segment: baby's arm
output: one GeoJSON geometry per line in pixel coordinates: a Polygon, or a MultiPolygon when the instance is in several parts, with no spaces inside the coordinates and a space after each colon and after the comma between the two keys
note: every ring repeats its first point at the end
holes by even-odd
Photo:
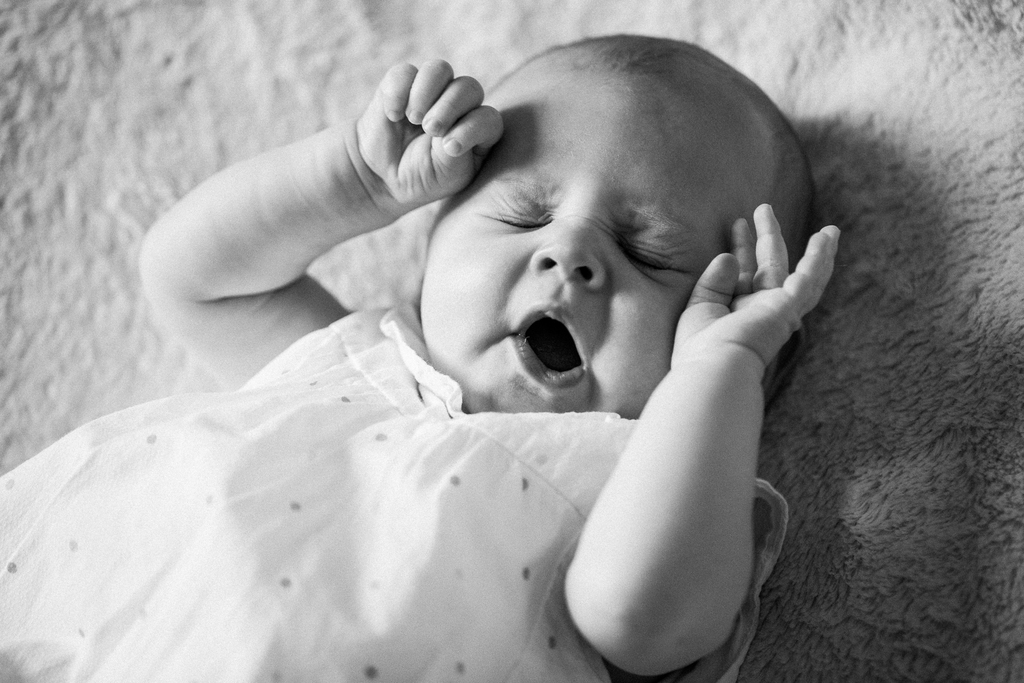
{"type": "Polygon", "coordinates": [[[817,302],[831,274],[839,232],[831,225],[812,237],[795,273],[788,275],[785,244],[771,208],[762,205],[755,213],[756,249],[744,221],[734,227],[734,253],[719,255],[702,275],[678,326],[670,371],[649,399],[623,456],[601,494],[585,526],[566,582],[570,610],[580,630],[613,665],[636,674],[658,674],[678,669],[710,653],[727,638],[747,592],[752,570],[752,517],[757,455],[764,408],[761,381],[767,365],[817,302]]]}
{"type": "Polygon", "coordinates": [[[296,339],[348,313],[305,271],[313,260],[342,241],[389,224],[408,211],[461,190],[474,177],[488,151],[503,133],[499,112],[483,105],[483,91],[476,79],[454,76],[447,62],[431,60],[418,69],[406,63],[392,68],[382,81],[370,106],[358,121],[325,130],[310,137],[224,169],[191,191],[149,230],[140,253],[140,268],[144,289],[157,316],[230,386],[243,382],[296,339]]]}

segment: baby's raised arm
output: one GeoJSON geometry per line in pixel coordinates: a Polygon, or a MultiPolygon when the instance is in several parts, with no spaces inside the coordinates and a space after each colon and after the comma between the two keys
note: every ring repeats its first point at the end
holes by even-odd
{"type": "Polygon", "coordinates": [[[712,652],[729,636],[751,579],[753,541],[752,516],[758,447],[764,409],[761,382],[767,365],[819,299],[831,275],[839,233],[832,225],[813,236],[794,273],[789,275],[784,241],[771,208],[765,205],[755,211],[756,247],[745,220],[734,226],[733,253],[719,255],[702,275],[680,320],[670,370],[647,403],[626,450],[590,514],[568,573],[566,589],[570,610],[579,628],[606,658],[621,669],[639,674],[659,674],[678,669],[712,652]]]}
{"type": "Polygon", "coordinates": [[[447,63],[436,59],[418,68],[404,63],[388,71],[364,114],[358,119],[224,169],[192,190],[150,229],[140,253],[140,268],[144,290],[156,313],[227,385],[239,385],[298,338],[347,314],[340,304],[305,272],[311,262],[338,243],[389,224],[408,211],[461,190],[472,180],[489,150],[502,135],[502,122],[497,110],[483,105],[483,91],[476,79],[455,76],[447,63]]]}

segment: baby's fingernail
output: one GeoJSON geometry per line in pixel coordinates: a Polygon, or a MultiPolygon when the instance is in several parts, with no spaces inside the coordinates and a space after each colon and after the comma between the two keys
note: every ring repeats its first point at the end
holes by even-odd
{"type": "Polygon", "coordinates": [[[459,156],[462,152],[463,148],[461,143],[458,140],[452,139],[445,142],[443,146],[446,152],[451,156],[459,156]]]}
{"type": "Polygon", "coordinates": [[[429,119],[431,120],[424,121],[422,125],[423,129],[429,134],[436,136],[441,134],[443,132],[441,125],[437,119],[429,119]]]}
{"type": "Polygon", "coordinates": [[[386,115],[389,120],[396,123],[400,121],[404,115],[401,111],[395,110],[386,111],[386,115]]]}
{"type": "Polygon", "coordinates": [[[416,110],[411,110],[407,113],[407,117],[410,122],[414,124],[419,125],[422,121],[424,113],[416,110]]]}

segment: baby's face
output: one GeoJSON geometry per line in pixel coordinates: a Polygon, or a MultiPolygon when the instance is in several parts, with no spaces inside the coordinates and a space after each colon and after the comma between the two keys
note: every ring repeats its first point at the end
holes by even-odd
{"type": "Polygon", "coordinates": [[[635,418],[669,368],[676,325],[697,280],[714,256],[728,249],[728,228],[737,217],[750,215],[763,194],[761,141],[744,130],[744,115],[724,103],[707,106],[683,98],[632,94],[622,83],[604,75],[531,65],[504,84],[492,102],[504,116],[505,132],[474,182],[454,199],[440,217],[429,246],[421,302],[422,327],[432,363],[461,384],[466,412],[609,411],[635,418]]]}

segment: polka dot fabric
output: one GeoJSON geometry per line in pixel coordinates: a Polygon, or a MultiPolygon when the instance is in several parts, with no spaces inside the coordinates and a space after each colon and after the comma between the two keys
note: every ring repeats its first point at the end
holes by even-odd
{"type": "MultiPolygon", "coordinates": [[[[568,617],[561,587],[582,522],[630,433],[632,423],[609,414],[462,414],[458,386],[427,364],[412,315],[357,313],[299,341],[238,392],[173,397],[104,417],[69,435],[0,480],[0,680],[108,681],[607,681],[600,658],[579,636],[568,617]]],[[[756,593],[777,554],[785,523],[784,501],[761,483],[767,531],[758,541],[759,571],[732,640],[684,679],[717,681],[741,658],[756,621],[756,593]]]]}

